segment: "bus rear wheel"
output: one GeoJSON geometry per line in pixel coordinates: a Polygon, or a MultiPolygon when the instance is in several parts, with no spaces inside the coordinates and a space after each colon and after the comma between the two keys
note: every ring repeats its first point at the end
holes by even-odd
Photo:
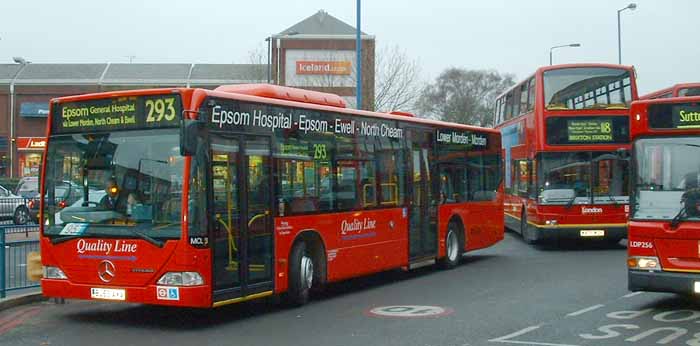
{"type": "Polygon", "coordinates": [[[295,244],[291,251],[289,263],[289,285],[287,297],[290,304],[294,306],[300,306],[308,303],[310,290],[313,285],[314,269],[314,265],[312,257],[307,250],[305,242],[301,241],[295,244]]]}
{"type": "Polygon", "coordinates": [[[460,228],[455,222],[449,222],[448,228],[445,240],[446,248],[446,256],[441,259],[441,263],[442,268],[447,269],[451,269],[457,266],[459,262],[460,258],[462,254],[462,243],[459,236],[460,228]]]}

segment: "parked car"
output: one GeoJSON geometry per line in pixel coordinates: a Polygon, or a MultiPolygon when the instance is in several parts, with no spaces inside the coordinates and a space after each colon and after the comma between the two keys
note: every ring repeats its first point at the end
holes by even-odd
{"type": "Polygon", "coordinates": [[[16,224],[23,225],[30,221],[31,217],[26,203],[27,199],[14,194],[4,187],[0,185],[0,219],[7,220],[11,220],[16,224]]]}
{"type": "MultiPolygon", "coordinates": [[[[82,197],[82,191],[81,186],[69,181],[62,181],[55,189],[56,200],[55,202],[60,210],[74,203],[82,197]]],[[[39,204],[39,199],[37,195],[37,198],[34,198],[28,201],[27,205],[31,220],[38,222],[39,204]]]]}
{"type": "Polygon", "coordinates": [[[39,190],[39,182],[38,177],[23,177],[18,183],[14,193],[15,195],[26,198],[34,198],[38,196],[39,190]]]}

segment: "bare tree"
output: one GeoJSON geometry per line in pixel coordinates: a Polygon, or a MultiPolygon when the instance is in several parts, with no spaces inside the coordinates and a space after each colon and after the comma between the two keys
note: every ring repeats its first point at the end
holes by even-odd
{"type": "Polygon", "coordinates": [[[480,126],[491,126],[493,118],[493,111],[496,97],[515,83],[513,74],[501,74],[494,70],[469,70],[457,68],[448,68],[439,75],[435,81],[424,88],[417,103],[417,108],[423,116],[447,121],[480,126]]]}
{"type": "Polygon", "coordinates": [[[420,67],[418,61],[410,58],[406,52],[397,46],[391,47],[383,47],[377,55],[376,59],[375,90],[375,109],[378,111],[387,111],[398,110],[411,112],[415,110],[415,104],[421,93],[422,86],[420,80],[420,67]]]}
{"type": "Polygon", "coordinates": [[[243,78],[248,80],[255,81],[267,81],[267,70],[268,68],[267,45],[259,45],[255,49],[248,51],[248,63],[249,65],[245,67],[244,72],[243,78]]]}

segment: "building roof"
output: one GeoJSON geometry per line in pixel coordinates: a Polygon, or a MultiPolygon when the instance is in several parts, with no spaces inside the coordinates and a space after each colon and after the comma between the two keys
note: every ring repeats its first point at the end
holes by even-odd
{"type": "Polygon", "coordinates": [[[0,64],[0,83],[8,83],[14,78],[16,74],[19,70],[21,66],[22,65],[16,64],[0,64]]]}
{"type": "MultiPolygon", "coordinates": [[[[341,36],[356,35],[356,28],[344,22],[329,14],[323,10],[319,10],[317,13],[284,30],[275,36],[283,36],[292,34],[297,35],[328,36],[341,36]]],[[[362,32],[362,35],[367,35],[366,33],[362,32]]]]}
{"type": "Polygon", "coordinates": [[[102,79],[102,83],[107,84],[130,84],[136,82],[159,84],[186,84],[191,64],[110,64],[109,68],[107,68],[102,79]]]}
{"type": "Polygon", "coordinates": [[[9,85],[16,76],[15,85],[113,85],[184,86],[188,84],[203,85],[217,85],[266,81],[266,75],[267,65],[245,64],[102,64],[38,64],[31,63],[22,70],[20,64],[0,64],[0,85],[9,85]]]}

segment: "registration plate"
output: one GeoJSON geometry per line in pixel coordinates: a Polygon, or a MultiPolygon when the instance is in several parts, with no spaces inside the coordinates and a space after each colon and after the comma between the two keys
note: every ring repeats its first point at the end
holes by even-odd
{"type": "Polygon", "coordinates": [[[91,288],[91,298],[97,299],[112,300],[121,300],[121,301],[125,300],[125,289],[117,289],[95,288],[91,288]]]}
{"type": "Polygon", "coordinates": [[[698,281],[694,282],[694,293],[700,293],[700,282],[696,282],[698,281]]]}
{"type": "Polygon", "coordinates": [[[603,230],[581,230],[580,232],[580,236],[583,237],[601,237],[605,235],[605,231],[603,230]]]}

